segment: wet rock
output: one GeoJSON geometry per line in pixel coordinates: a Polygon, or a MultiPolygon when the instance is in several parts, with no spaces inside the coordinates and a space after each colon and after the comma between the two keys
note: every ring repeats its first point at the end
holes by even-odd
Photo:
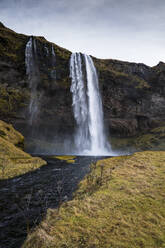
{"type": "MultiPolygon", "coordinates": [[[[106,123],[111,135],[132,136],[142,131],[146,131],[154,127],[159,126],[161,122],[165,121],[165,64],[161,61],[157,66],[151,67],[142,64],[132,63],[109,59],[104,60],[93,58],[95,65],[97,68],[103,100],[103,104],[106,123]]],[[[48,41],[43,37],[35,37],[37,48],[37,53],[39,73],[39,83],[37,87],[37,92],[43,96],[38,101],[41,110],[34,124],[34,129],[38,131],[33,133],[33,138],[37,140],[42,133],[48,140],[52,140],[52,132],[55,138],[59,136],[65,139],[66,135],[74,133],[75,124],[72,109],[72,96],[70,90],[69,66],[70,52],[48,41]],[[56,56],[56,61],[52,65],[52,56],[46,56],[52,52],[52,46],[56,56]],[[56,77],[51,77],[52,71],[56,71],[56,77]]],[[[23,133],[26,138],[32,135],[32,130],[27,124],[27,108],[29,100],[29,88],[25,65],[25,49],[29,36],[18,34],[0,24],[0,53],[0,87],[5,86],[5,94],[0,102],[0,118],[6,120],[10,119],[17,128],[23,133]],[[14,98],[16,89],[19,92],[18,97],[14,98]],[[12,103],[12,109],[9,105],[9,96],[12,103]]],[[[38,140],[36,144],[29,142],[29,150],[34,151],[36,146],[40,146],[40,150],[45,150],[44,144],[42,144],[42,140],[38,140]]]]}

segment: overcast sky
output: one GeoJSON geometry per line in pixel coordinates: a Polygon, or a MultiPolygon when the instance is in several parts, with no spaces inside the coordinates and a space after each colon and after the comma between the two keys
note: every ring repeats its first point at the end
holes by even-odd
{"type": "Polygon", "coordinates": [[[5,25],[19,33],[38,35],[43,36],[48,40],[57,44],[74,52],[81,52],[89,54],[99,58],[108,58],[117,59],[134,62],[141,62],[151,66],[155,65],[160,61],[165,61],[165,0],[0,0],[0,19],[5,25]]]}

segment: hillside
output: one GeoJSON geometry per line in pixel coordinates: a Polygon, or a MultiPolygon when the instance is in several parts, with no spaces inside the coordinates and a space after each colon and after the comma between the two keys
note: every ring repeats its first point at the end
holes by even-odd
{"type": "MultiPolygon", "coordinates": [[[[1,219],[0,226],[3,230],[1,234],[2,245],[12,247],[23,244],[22,248],[139,248],[161,248],[165,247],[165,155],[165,63],[161,62],[152,68],[143,64],[132,63],[110,59],[99,59],[91,56],[98,73],[107,134],[110,133],[112,149],[115,155],[125,150],[126,154],[137,152],[131,155],[114,157],[100,160],[91,164],[91,169],[89,169],[90,161],[96,161],[100,157],[62,156],[66,149],[74,149],[73,135],[76,129],[72,106],[72,100],[70,70],[70,60],[71,52],[47,40],[43,37],[19,34],[0,23],[0,154],[1,210],[1,219]],[[49,163],[38,157],[34,157],[24,151],[24,148],[32,154],[48,154],[44,157],[49,163]],[[32,70],[31,75],[27,73],[28,69],[27,62],[28,58],[32,70]],[[54,154],[61,156],[47,156],[54,154]],[[84,175],[87,176],[80,182],[84,175]],[[30,46],[30,52],[26,47],[30,46]],[[43,165],[48,165],[38,169],[43,165]]],[[[80,62],[82,58],[82,73],[77,74],[85,78],[89,75],[84,73],[85,69],[84,56],[79,54],[80,62]]],[[[97,79],[96,70],[93,78],[97,79]]],[[[84,96],[85,101],[89,106],[89,102],[84,96]]],[[[80,93],[77,98],[82,98],[80,93]]],[[[98,136],[102,135],[99,130],[98,136]]]]}
{"type": "MultiPolygon", "coordinates": [[[[139,64],[107,59],[106,60],[94,58],[93,59],[98,72],[103,101],[103,105],[106,125],[112,136],[128,137],[137,135],[137,134],[146,132],[151,129],[160,126],[164,126],[165,119],[164,115],[165,111],[165,65],[162,61],[156,67],[149,67],[143,64],[139,64]]],[[[37,101],[40,109],[39,113],[36,118],[34,125],[38,131],[35,138],[45,134],[50,140],[58,134],[62,137],[73,133],[75,126],[72,110],[72,96],[70,90],[71,81],[69,77],[69,61],[71,52],[56,45],[48,41],[43,37],[34,37],[36,42],[37,64],[39,72],[38,77],[37,93],[39,96],[37,101]],[[48,56],[51,52],[52,45],[55,51],[56,61],[55,65],[52,69],[51,56],[48,56]],[[51,76],[54,69],[56,76],[51,76]]],[[[0,103],[0,118],[6,121],[12,122],[14,126],[24,134],[24,136],[29,138],[31,129],[28,125],[28,109],[30,98],[30,90],[25,65],[25,51],[26,45],[30,37],[25,35],[19,34],[7,28],[1,22],[0,29],[0,92],[1,96],[0,103]]]]}

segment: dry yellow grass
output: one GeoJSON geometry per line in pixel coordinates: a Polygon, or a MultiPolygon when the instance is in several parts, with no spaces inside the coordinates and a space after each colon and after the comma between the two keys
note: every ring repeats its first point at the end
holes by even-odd
{"type": "Polygon", "coordinates": [[[24,138],[22,134],[15,130],[11,124],[7,124],[7,123],[1,120],[0,121],[0,137],[1,137],[13,144],[18,145],[24,142],[24,138]]]}
{"type": "Polygon", "coordinates": [[[19,175],[24,174],[32,170],[34,170],[40,167],[41,166],[46,164],[46,162],[40,158],[34,157],[31,156],[16,146],[23,145],[23,143],[24,137],[18,132],[10,125],[2,121],[0,121],[0,179],[6,179],[14,177],[19,175]]]}
{"type": "Polygon", "coordinates": [[[66,155],[62,156],[53,156],[53,157],[58,159],[61,160],[66,161],[68,163],[75,163],[75,160],[73,160],[77,157],[75,156],[66,155]]]}
{"type": "Polygon", "coordinates": [[[119,148],[122,152],[123,149],[128,149],[128,150],[133,148],[139,151],[150,150],[165,151],[165,124],[163,123],[162,122],[162,126],[149,130],[148,132],[135,137],[119,138],[113,137],[115,138],[111,138],[112,148],[118,150],[119,148]]]}
{"type": "Polygon", "coordinates": [[[56,210],[49,210],[46,218],[34,232],[29,235],[22,248],[47,248],[45,247],[63,248],[138,248],[142,247],[147,248],[161,248],[165,247],[165,152],[155,152],[147,151],[136,153],[131,156],[118,157],[99,161],[96,166],[94,165],[91,173],[81,182],[73,200],[62,205],[59,212],[56,210]]]}

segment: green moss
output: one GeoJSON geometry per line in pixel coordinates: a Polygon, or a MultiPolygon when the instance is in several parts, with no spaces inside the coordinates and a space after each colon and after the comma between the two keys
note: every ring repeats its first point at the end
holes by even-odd
{"type": "Polygon", "coordinates": [[[147,81],[144,80],[137,77],[136,78],[136,82],[138,83],[136,87],[134,88],[141,89],[145,89],[143,88],[149,89],[150,87],[150,86],[147,81]]]}
{"type": "Polygon", "coordinates": [[[162,127],[158,127],[151,130],[151,133],[162,134],[163,134],[164,137],[165,133],[165,126],[160,126],[162,127]]]}
{"type": "Polygon", "coordinates": [[[112,150],[116,151],[115,150],[119,151],[122,150],[120,151],[125,150],[136,150],[135,147],[135,139],[137,138],[133,137],[124,138],[118,137],[111,137],[110,141],[112,149],[112,150]]]}
{"type": "Polygon", "coordinates": [[[141,133],[140,135],[132,137],[126,138],[112,137],[110,143],[111,141],[111,143],[113,150],[136,150],[140,151],[147,150],[165,150],[165,126],[161,126],[150,130],[145,133],[141,133]]]}
{"type": "Polygon", "coordinates": [[[26,104],[29,100],[30,94],[28,89],[24,89],[18,88],[8,87],[4,84],[0,84],[0,97],[1,95],[0,102],[0,114],[2,117],[6,117],[15,116],[15,113],[22,108],[26,106],[26,104]]]}
{"type": "Polygon", "coordinates": [[[64,247],[73,248],[82,247],[86,248],[91,247],[99,248],[106,247],[118,248],[120,247],[125,248],[132,247],[137,248],[144,247],[148,247],[152,248],[165,246],[165,203],[164,199],[165,193],[165,152],[142,152],[129,156],[119,157],[102,160],[93,166],[90,174],[81,182],[73,200],[62,205],[60,210],[48,210],[46,218],[35,231],[30,234],[22,247],[37,248],[53,247],[60,248],[64,247]]]}
{"type": "Polygon", "coordinates": [[[137,75],[133,72],[130,69],[136,67],[138,73],[138,69],[140,73],[139,65],[138,64],[121,61],[114,60],[108,59],[110,60],[99,59],[93,58],[95,63],[95,65],[100,74],[100,82],[105,82],[110,80],[105,78],[107,77],[107,76],[111,78],[111,80],[118,84],[122,84],[126,85],[130,87],[136,87],[134,88],[138,90],[144,89],[146,90],[150,88],[150,86],[147,81],[142,78],[142,77],[137,75]]]}
{"type": "Polygon", "coordinates": [[[5,27],[0,26],[0,41],[1,39],[0,51],[1,57],[2,55],[5,60],[11,59],[9,60],[15,63],[21,64],[24,58],[24,49],[26,42],[27,39],[25,35],[15,33],[15,32],[5,27]]]}
{"type": "Polygon", "coordinates": [[[147,134],[141,135],[135,139],[134,140],[134,146],[138,149],[144,150],[145,149],[161,150],[165,150],[165,126],[161,126],[163,127],[160,127],[150,130],[147,134]]]}

